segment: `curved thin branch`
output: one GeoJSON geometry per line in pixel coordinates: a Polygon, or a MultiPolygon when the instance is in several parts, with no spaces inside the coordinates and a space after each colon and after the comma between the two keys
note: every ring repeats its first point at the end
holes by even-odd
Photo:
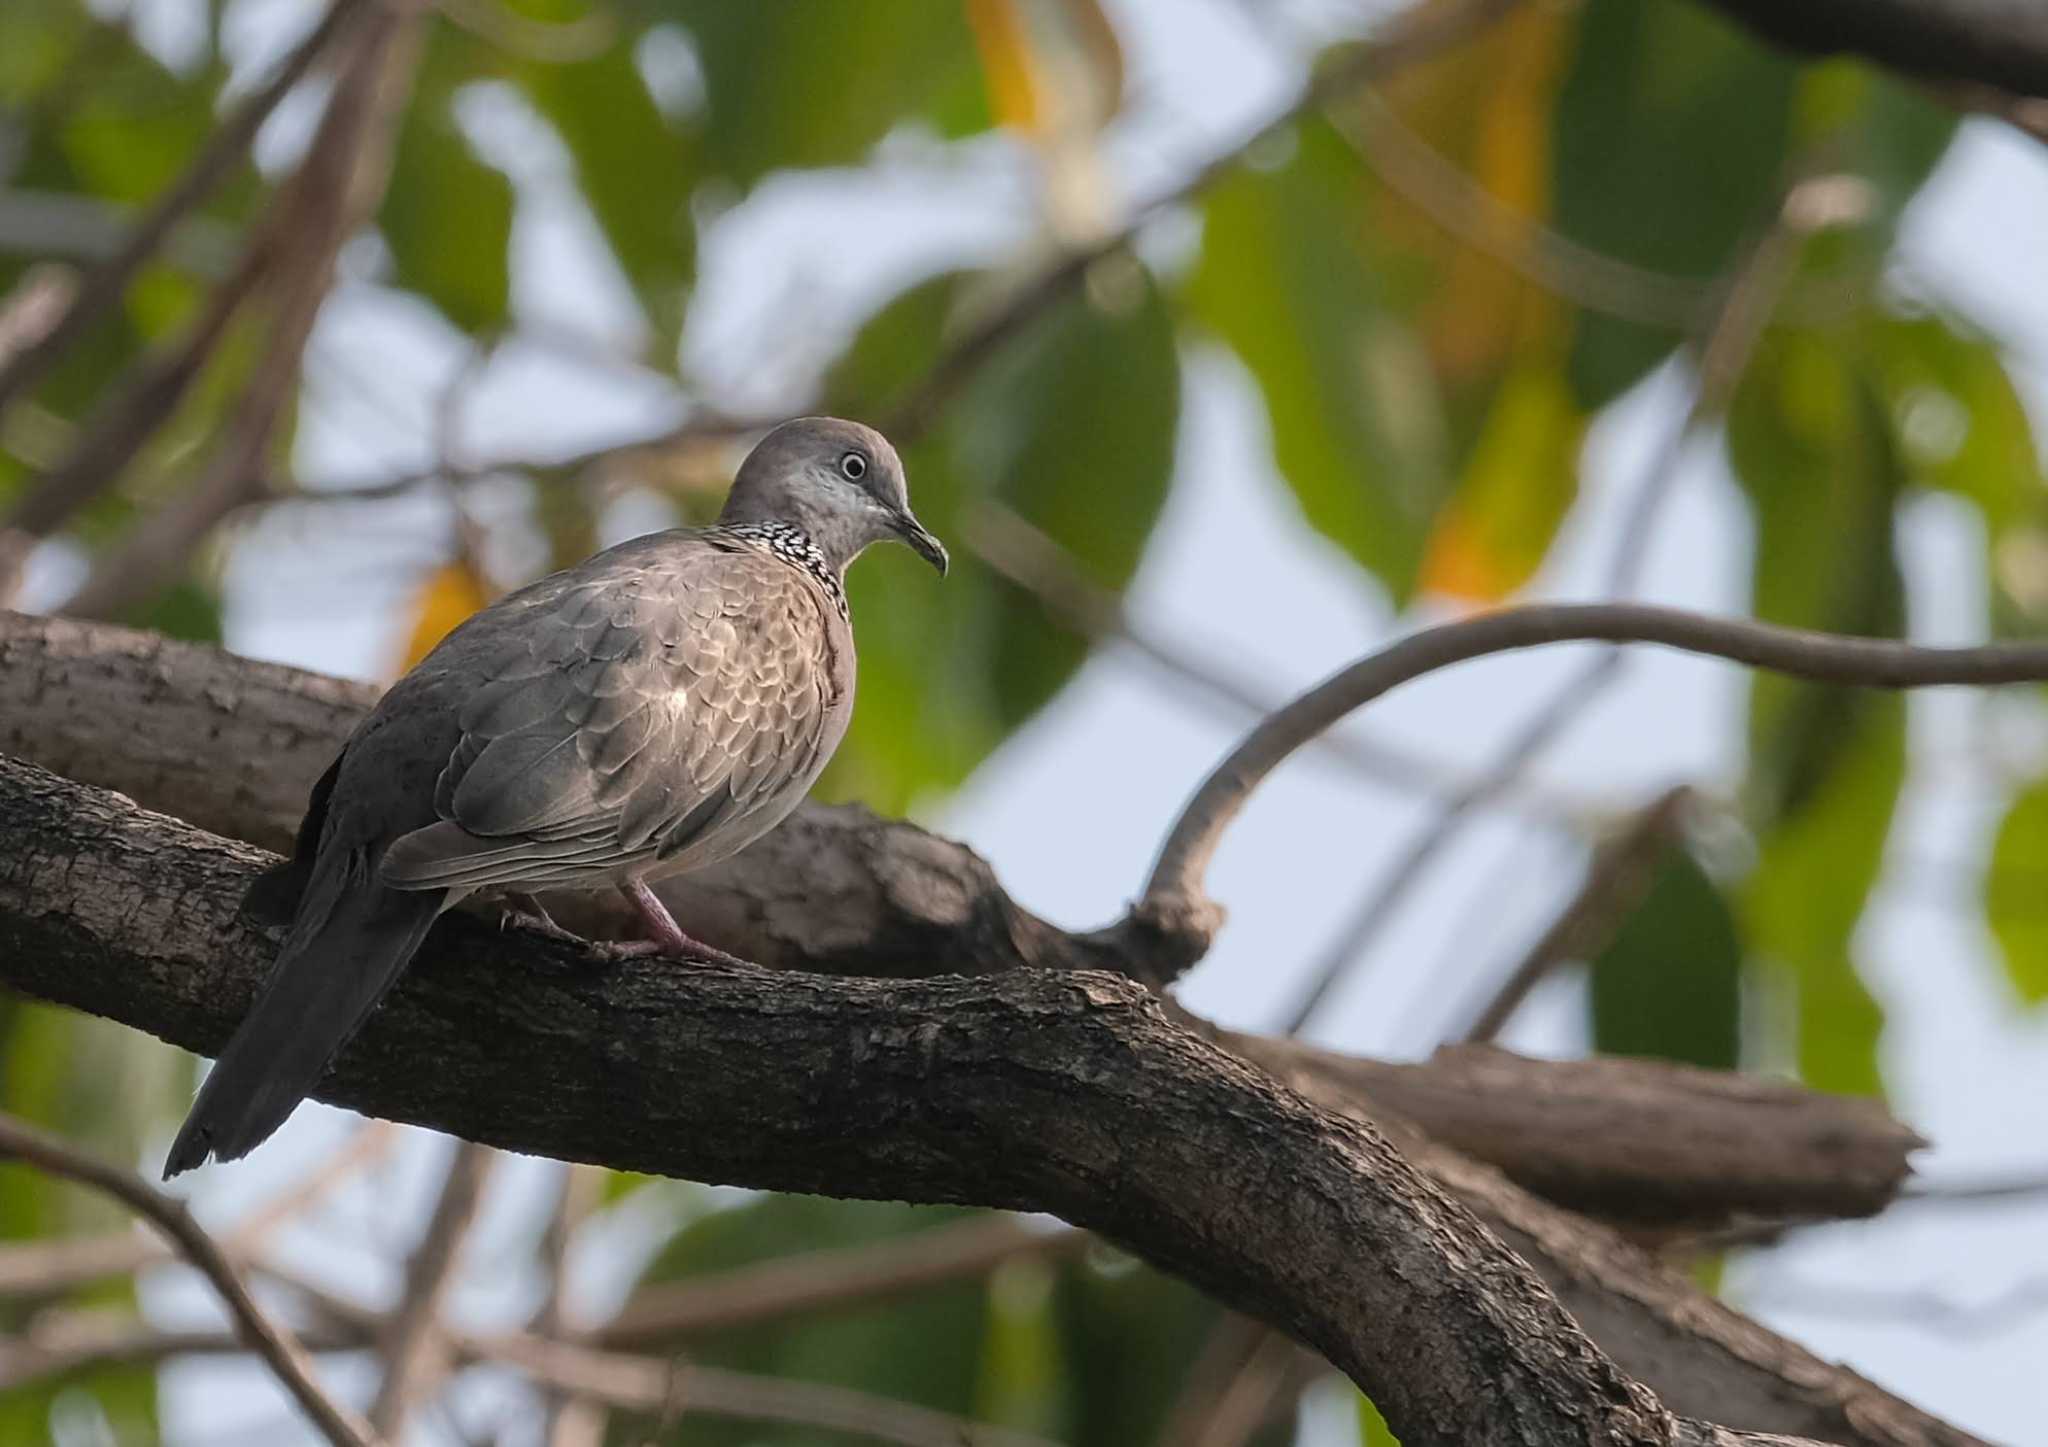
{"type": "Polygon", "coordinates": [[[329,1397],[314,1378],[312,1363],[296,1339],[257,1303],[231,1262],[180,1201],[150,1185],[135,1174],[93,1158],[18,1120],[0,1113],[0,1154],[17,1158],[48,1173],[85,1185],[111,1196],[152,1223],[214,1284],[250,1346],[262,1357],[334,1447],[374,1447],[380,1440],[358,1414],[329,1397]]]}
{"type": "Polygon", "coordinates": [[[1565,642],[1650,643],[1817,681],[1872,687],[1907,688],[2048,681],[2048,644],[2000,644],[1977,647],[1927,647],[1896,641],[1856,638],[1638,603],[1532,604],[1422,629],[1351,665],[1300,696],[1257,726],[1203,782],[1167,834],[1133,919],[1202,946],[1220,918],[1202,891],[1205,872],[1225,830],[1260,783],[1295,750],[1356,709],[1391,690],[1441,668],[1487,655],[1565,642]]]}

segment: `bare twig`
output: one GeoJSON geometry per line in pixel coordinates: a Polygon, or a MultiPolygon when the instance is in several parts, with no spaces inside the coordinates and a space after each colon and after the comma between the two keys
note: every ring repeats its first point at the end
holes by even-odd
{"type": "Polygon", "coordinates": [[[2048,680],[2048,644],[1995,644],[1978,647],[1932,647],[1774,626],[1747,619],[1712,617],[1679,609],[1628,603],[1532,605],[1507,609],[1421,630],[1336,673],[1258,725],[1206,779],[1171,828],[1134,914],[1184,940],[1205,942],[1218,917],[1201,889],[1204,873],[1223,832],[1259,783],[1307,740],[1374,698],[1437,669],[1486,655],[1563,642],[1652,643],[1817,681],[1888,689],[2048,680]]]}
{"type": "Polygon", "coordinates": [[[535,19],[495,0],[434,0],[435,7],[452,23],[512,55],[550,65],[570,64],[595,58],[611,46],[618,38],[618,15],[610,8],[597,8],[584,15],[559,21],[535,19]]]}
{"type": "Polygon", "coordinates": [[[1670,839],[1692,791],[1682,785],[1663,792],[1651,805],[1637,813],[1615,837],[1595,853],[1578,892],[1458,1035],[1466,1043],[1482,1043],[1494,1040],[1537,984],[1562,962],[1596,952],[1643,896],[1653,878],[1656,861],[1670,839]]]}
{"type": "Polygon", "coordinates": [[[627,1356],[525,1336],[497,1340],[481,1339],[474,1344],[491,1359],[519,1367],[535,1380],[572,1395],[598,1399],[619,1410],[650,1415],[699,1414],[827,1429],[909,1447],[1054,1447],[1047,1439],[1031,1434],[975,1423],[956,1416],[839,1387],[755,1375],[681,1362],[627,1356]]]}
{"type": "Polygon", "coordinates": [[[1945,1205],[1964,1204],[2002,1204],[2048,1197],[2048,1173],[2037,1175],[2018,1175],[2002,1178],[1939,1180],[1927,1181],[1902,1193],[1901,1204],[1945,1205]]]}
{"type": "MultiPolygon", "coordinates": [[[[560,1190],[539,1243],[539,1255],[546,1274],[545,1294],[531,1321],[531,1330],[545,1340],[560,1340],[568,1333],[567,1273],[568,1257],[577,1230],[595,1202],[603,1173],[592,1168],[565,1162],[560,1169],[560,1190]]],[[[602,1441],[604,1414],[601,1404],[569,1398],[555,1391],[542,1391],[540,1442],[546,1447],[582,1447],[602,1441]]]]}
{"type": "Polygon", "coordinates": [[[1501,201],[1423,139],[1380,97],[1368,94],[1358,105],[1332,109],[1332,122],[1364,156],[1369,166],[1408,202],[1457,239],[1479,250],[1556,296],[1590,311],[1674,330],[1688,330],[1702,323],[1714,309],[1714,287],[1710,281],[1652,271],[1592,250],[1501,201]]]}
{"type": "Polygon", "coordinates": [[[1186,1440],[1194,1447],[1243,1447],[1297,1397],[1315,1377],[1329,1368],[1276,1330],[1262,1329],[1247,1360],[1225,1384],[1210,1413],[1196,1433],[1186,1440]]]}
{"type": "MultiPolygon", "coordinates": [[[[1250,681],[1234,676],[1221,661],[1202,657],[1173,640],[1149,632],[1130,618],[1119,595],[1091,579],[1073,556],[1056,541],[1001,502],[985,500],[972,507],[960,525],[962,548],[1040,603],[1055,620],[1089,641],[1121,643],[1158,670],[1237,712],[1261,718],[1278,704],[1250,681]]],[[[1333,734],[1318,738],[1315,746],[1359,775],[1383,786],[1453,794],[1462,782],[1445,763],[1380,740],[1333,734]]],[[[1570,826],[1587,809],[1521,788],[1509,792],[1502,801],[1538,823],[1570,826]]]]}
{"type": "Polygon", "coordinates": [[[1220,1400],[1261,1347],[1267,1334],[1262,1324],[1233,1312],[1225,1312],[1212,1328],[1183,1377],[1179,1394],[1169,1409],[1155,1441],[1155,1447],[1181,1447],[1193,1441],[1216,1412],[1220,1400]]]}
{"type": "Polygon", "coordinates": [[[420,39],[421,13],[396,5],[380,3],[364,39],[350,57],[304,162],[275,202],[273,231],[281,240],[265,289],[275,300],[267,344],[235,415],[202,474],[180,501],[148,515],[95,569],[64,609],[76,617],[115,618],[154,593],[185,561],[218,521],[262,486],[267,451],[297,383],[304,346],[327,293],[336,256],[354,227],[373,210],[385,187],[397,113],[407,97],[420,39]]]}
{"type": "MultiPolygon", "coordinates": [[[[174,1257],[169,1245],[154,1235],[125,1231],[88,1236],[0,1245],[0,1296],[41,1296],[57,1294],[88,1283],[134,1272],[174,1257]]],[[[240,1259],[257,1250],[273,1232],[308,1208],[387,1146],[394,1129],[387,1121],[365,1122],[337,1152],[278,1197],[255,1208],[222,1234],[223,1247],[231,1259],[240,1259]]]]}
{"type": "Polygon", "coordinates": [[[2048,1276],[2036,1276],[2015,1281],[1990,1298],[1967,1303],[1935,1289],[1891,1289],[1847,1283],[1829,1283],[1782,1277],[1772,1278],[1742,1293],[1748,1305],[1768,1305],[1778,1311],[1851,1319],[1860,1324],[1882,1323],[1936,1333],[1947,1339],[1980,1339],[2006,1332],[2048,1311],[2048,1276]]]}
{"type": "Polygon", "coordinates": [[[1110,236],[1071,251],[1016,288],[1007,300],[969,329],[912,388],[885,413],[882,430],[898,440],[918,437],[985,361],[1079,284],[1100,261],[1125,249],[1149,220],[1197,196],[1236,169],[1250,153],[1338,99],[1462,41],[1514,7],[1520,0],[1455,0],[1408,10],[1375,40],[1361,44],[1308,81],[1294,99],[1164,191],[1136,207],[1128,224],[1110,236]]]}
{"type": "Polygon", "coordinates": [[[369,1413],[370,1426],[387,1437],[400,1437],[410,1414],[429,1396],[449,1364],[449,1340],[439,1318],[464,1243],[473,1224],[495,1155],[489,1147],[461,1141],[456,1148],[435,1208],[408,1265],[404,1293],[381,1335],[380,1349],[385,1371],[369,1413]]]}
{"type": "Polygon", "coordinates": [[[141,217],[119,251],[95,267],[61,317],[38,341],[0,365],[0,411],[45,374],[60,354],[113,307],[141,267],[158,251],[180,220],[202,202],[241,161],[264,122],[334,40],[357,16],[374,8],[370,0],[335,0],[320,23],[280,65],[267,83],[241,103],[215,131],[188,169],[141,217]]]}
{"type": "Polygon", "coordinates": [[[78,430],[71,449],[43,474],[0,525],[0,603],[11,597],[30,547],[105,492],[133,456],[177,406],[224,335],[233,318],[263,280],[274,261],[279,236],[267,222],[256,229],[234,271],[213,289],[200,313],[172,349],[139,362],[114,394],[99,404],[78,430]]]}
{"type": "MultiPolygon", "coordinates": [[[[1361,46],[1311,80],[1288,105],[1209,157],[1179,182],[1133,209],[1131,221],[1116,233],[1062,255],[1019,284],[952,345],[882,415],[881,428],[901,444],[918,438],[972,376],[1010,341],[1079,285],[1097,263],[1127,248],[1141,229],[1157,216],[1196,197],[1241,165],[1245,155],[1336,99],[1453,45],[1510,9],[1519,0],[1455,0],[1452,4],[1422,7],[1401,17],[1380,40],[1361,46]]],[[[436,467],[303,492],[273,486],[266,501],[371,501],[401,495],[431,483],[508,472],[576,471],[640,453],[659,453],[687,442],[719,440],[756,433],[782,417],[735,418],[707,409],[661,432],[564,455],[507,457],[481,462],[455,473],[436,467]]]]}
{"type": "Polygon", "coordinates": [[[133,1173],[95,1159],[12,1117],[0,1115],[0,1151],[49,1173],[100,1190],[141,1215],[163,1232],[218,1290],[249,1345],[268,1363],[286,1388],[335,1447],[373,1447],[379,1438],[359,1416],[327,1395],[314,1379],[312,1365],[301,1345],[258,1304],[228,1258],[179,1200],[153,1187],[133,1173]]]}
{"type": "Polygon", "coordinates": [[[1092,1241],[1088,1233],[1070,1228],[1043,1229],[1005,1213],[978,1216],[875,1245],[821,1250],[782,1257],[712,1275],[642,1289],[611,1320],[588,1335],[589,1343],[611,1349],[642,1349],[670,1343],[687,1336],[734,1329],[785,1316],[867,1304],[965,1278],[984,1276],[1011,1259],[1075,1255],[1092,1241]]]}

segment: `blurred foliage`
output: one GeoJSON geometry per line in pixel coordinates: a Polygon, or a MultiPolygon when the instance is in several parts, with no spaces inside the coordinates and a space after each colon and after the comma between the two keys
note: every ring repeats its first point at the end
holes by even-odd
{"type": "Polygon", "coordinates": [[[1591,961],[1590,1005],[1595,1048],[1604,1053],[1668,1058],[1705,1067],[1732,1069],[1739,1063],[1742,942],[1733,909],[1720,888],[1685,848],[1673,845],[1664,850],[1643,900],[1591,961]]]}
{"type": "Polygon", "coordinates": [[[1985,878],[1985,904],[1990,926],[2002,956],[2010,986],[2019,999],[2032,1006],[2048,1000],[2048,780],[2038,780],[2015,796],[1998,828],[1985,878]]]}
{"type": "Polygon", "coordinates": [[[1376,1406],[1366,1397],[1359,1395],[1356,1401],[1360,1447],[1399,1447],[1399,1440],[1390,1429],[1376,1406]]]}
{"type": "MultiPolygon", "coordinates": [[[[1257,150],[1189,206],[1200,235],[1106,263],[966,379],[904,450],[919,511],[956,553],[944,584],[901,549],[882,548],[849,579],[861,637],[860,707],[821,792],[895,811],[956,786],[1076,675],[1087,647],[973,556],[978,519],[1007,508],[1060,544],[1098,586],[1121,591],[1138,572],[1174,482],[1185,348],[1225,349],[1251,381],[1290,504],[1392,611],[1428,595],[1482,606],[1510,599],[1537,577],[1579,495],[1580,449],[1595,418],[1657,368],[1688,371],[1693,331],[1796,175],[1839,171],[1860,180],[1867,215],[1812,239],[1725,418],[1726,457],[1755,528],[1747,591],[1758,617],[1861,634],[1898,635],[1912,607],[1897,548],[1902,509],[1934,493],[1981,519],[1985,619],[1997,633],[2037,633],[2048,612],[2048,532],[2040,446],[1998,343],[1884,274],[1899,217],[1946,150],[1956,121],[1915,87],[1855,63],[1796,64],[1686,0],[1524,6],[1485,34],[1257,150]]],[[[1053,201],[1114,111],[1148,103],[1095,0],[827,0],[753,7],[716,0],[490,0],[436,15],[426,28],[372,242],[349,248],[343,273],[406,298],[482,359],[530,326],[529,301],[554,284],[533,250],[533,175],[572,200],[640,317],[626,350],[690,401],[702,381],[681,372],[701,248],[725,215],[782,172],[869,167],[878,144],[908,134],[949,166],[998,152],[942,148],[1006,124],[1045,177],[1044,232],[1068,240],[1075,217],[1053,201]]],[[[1879,1091],[1881,1011],[1861,981],[1854,950],[1908,765],[1903,701],[1758,677],[1750,687],[1739,811],[1755,847],[1744,870],[1669,850],[1646,897],[1593,961],[1586,1007],[1600,1048],[1727,1065],[1749,1041],[1791,1039],[1804,1077],[1832,1089],[1879,1091]]],[[[1153,1440],[1216,1316],[1195,1292],[1126,1262],[1040,1265],[836,1317],[750,1328],[702,1345],[704,1359],[847,1384],[1101,1446],[1153,1440]]],[[[29,275],[76,271],[187,166],[224,109],[251,88],[220,48],[246,6],[216,3],[191,47],[154,48],[85,0],[11,0],[0,8],[0,315],[29,275]],[[68,219],[54,241],[8,225],[11,207],[59,200],[68,219]]],[[[141,361],[176,343],[276,196],[314,109],[309,96],[141,274],[121,307],[0,422],[0,516],[141,361]]],[[[81,1019],[0,1000],[0,1071],[6,1106],[125,1157],[180,1092],[162,1049],[81,1019]]],[[[1028,247],[1007,263],[932,250],[819,367],[818,393],[788,400],[878,419],[909,398],[1044,257],[1028,247]]],[[[705,457],[651,453],[527,470],[526,527],[539,547],[480,550],[469,525],[422,571],[398,655],[411,662],[492,591],[474,556],[567,565],[609,535],[606,501],[636,486],[703,516],[705,457]]],[[[770,1197],[674,1225],[650,1280],[917,1230],[958,1213],[770,1197]]],[[[242,317],[124,483],[67,523],[67,542],[92,555],[189,483],[244,391],[262,329],[242,317]]],[[[1991,850],[1984,905],[2017,1002],[2048,999],[2048,782],[2013,799],[1991,850]]],[[[39,1439],[59,1389],[95,1398],[123,1441],[152,1435],[152,1376],[128,1368],[0,1396],[0,1441],[39,1439]]],[[[218,555],[208,552],[132,618],[186,638],[221,637],[218,555]]],[[[102,1227],[77,1194],[7,1170],[0,1228],[14,1237],[102,1227]]],[[[673,1442],[820,1442],[686,1418],[673,1442]]],[[[1361,1442],[1393,1440],[1361,1403],[1361,1442]]]]}
{"type": "MultiPolygon", "coordinates": [[[[691,1346],[691,1359],[737,1369],[847,1387],[1049,1437],[1072,1447],[1116,1447],[1156,1441],[1196,1358],[1224,1313],[1191,1287],[1118,1256],[1099,1252],[1079,1258],[1012,1261],[993,1274],[847,1308],[726,1331],[691,1346]]],[[[765,1195],[693,1221],[669,1240],[641,1278],[644,1285],[677,1281],[766,1259],[906,1237],[978,1214],[959,1209],[765,1195]]],[[[850,1447],[864,1439],[818,1429],[778,1428],[686,1417],[661,1429],[658,1441],[684,1447],[850,1447]]],[[[649,1422],[613,1421],[609,1440],[620,1445],[648,1441],[649,1422]]],[[[1250,1439],[1247,1447],[1280,1447],[1292,1432],[1273,1428],[1250,1439]]]]}
{"type": "MultiPolygon", "coordinates": [[[[0,994],[0,1100],[7,1112],[51,1131],[98,1155],[124,1162],[138,1157],[146,1139],[163,1126],[167,1105],[185,1099],[192,1079],[189,1057],[108,1021],[0,994]]],[[[157,1436],[155,1371],[147,1364],[115,1364],[77,1370],[0,1392],[0,1443],[50,1441],[53,1413],[66,1414],[88,1434],[82,1440],[155,1441],[157,1436]]],[[[117,1231],[127,1223],[126,1213],[94,1191],[51,1180],[30,1167],[0,1162],[0,1243],[117,1231]]],[[[132,1279],[115,1279],[64,1293],[63,1304],[91,1308],[132,1308],[136,1294],[132,1279]]],[[[0,1331],[16,1331],[53,1302],[47,1296],[0,1299],[0,1331]]]]}
{"type": "MultiPolygon", "coordinates": [[[[1058,304],[1031,332],[976,375],[931,431],[904,449],[918,515],[942,537],[960,539],[981,505],[1004,506],[1067,547],[1096,583],[1119,589],[1132,575],[1170,484],[1179,396],[1178,362],[1168,305],[1146,274],[1133,269],[1108,301],[1082,297],[1058,304]]],[[[859,706],[819,791],[826,798],[859,797],[879,808],[901,810],[921,790],[956,785],[998,742],[1049,700],[1085,656],[1085,645],[962,549],[960,565],[943,581],[903,549],[886,549],[848,575],[849,598],[860,629],[859,706]]],[[[988,278],[962,274],[927,281],[889,303],[865,325],[827,381],[825,409],[870,416],[916,381],[974,305],[989,305],[988,278]]]]}

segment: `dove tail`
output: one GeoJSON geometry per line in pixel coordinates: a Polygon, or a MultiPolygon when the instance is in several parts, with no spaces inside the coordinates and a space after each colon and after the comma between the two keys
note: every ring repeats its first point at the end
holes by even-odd
{"type": "Polygon", "coordinates": [[[396,891],[375,882],[370,860],[354,854],[318,865],[307,882],[291,931],[258,1001],[216,1061],[170,1151],[164,1169],[166,1180],[213,1157],[226,1162],[246,1155],[282,1125],[393,984],[418,947],[445,901],[445,891],[396,891]]]}

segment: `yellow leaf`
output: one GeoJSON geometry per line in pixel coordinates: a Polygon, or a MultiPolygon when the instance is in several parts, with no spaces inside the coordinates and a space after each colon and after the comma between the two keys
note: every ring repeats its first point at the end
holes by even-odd
{"type": "MultiPolygon", "coordinates": [[[[1571,19],[1562,5],[1524,6],[1467,45],[1401,76],[1388,87],[1388,100],[1404,124],[1467,185],[1475,186],[1507,213],[1539,222],[1550,214],[1551,113],[1563,72],[1571,19]]],[[[1445,236],[1438,221],[1418,214],[1405,199],[1386,209],[1380,224],[1403,246],[1441,259],[1441,273],[1419,317],[1439,377],[1452,388],[1482,380],[1506,367],[1517,349],[1556,337],[1567,324],[1563,307],[1481,246],[1445,236]]],[[[1467,210],[1447,190],[1437,201],[1452,211],[1467,210]]]]}
{"type": "Polygon", "coordinates": [[[966,12],[977,43],[988,88],[991,112],[999,122],[1043,142],[1061,132],[1092,136],[1117,112],[1122,100],[1123,62],[1120,43],[1098,0],[965,0],[966,12]]]}
{"type": "Polygon", "coordinates": [[[988,89],[991,112],[1000,124],[1029,133],[1037,128],[1041,109],[1024,20],[1014,0],[966,0],[966,12],[979,50],[988,89]]]}
{"type": "Polygon", "coordinates": [[[1418,585],[1423,589],[1469,602],[1497,603],[1526,583],[1540,565],[1561,519],[1576,493],[1577,455],[1585,426],[1560,367],[1532,364],[1509,374],[1494,397],[1455,494],[1437,518],[1427,541],[1418,585]]]}
{"type": "Polygon", "coordinates": [[[420,586],[411,609],[412,621],[398,674],[411,670],[455,627],[492,600],[492,591],[470,563],[460,557],[437,568],[420,586]]]}

